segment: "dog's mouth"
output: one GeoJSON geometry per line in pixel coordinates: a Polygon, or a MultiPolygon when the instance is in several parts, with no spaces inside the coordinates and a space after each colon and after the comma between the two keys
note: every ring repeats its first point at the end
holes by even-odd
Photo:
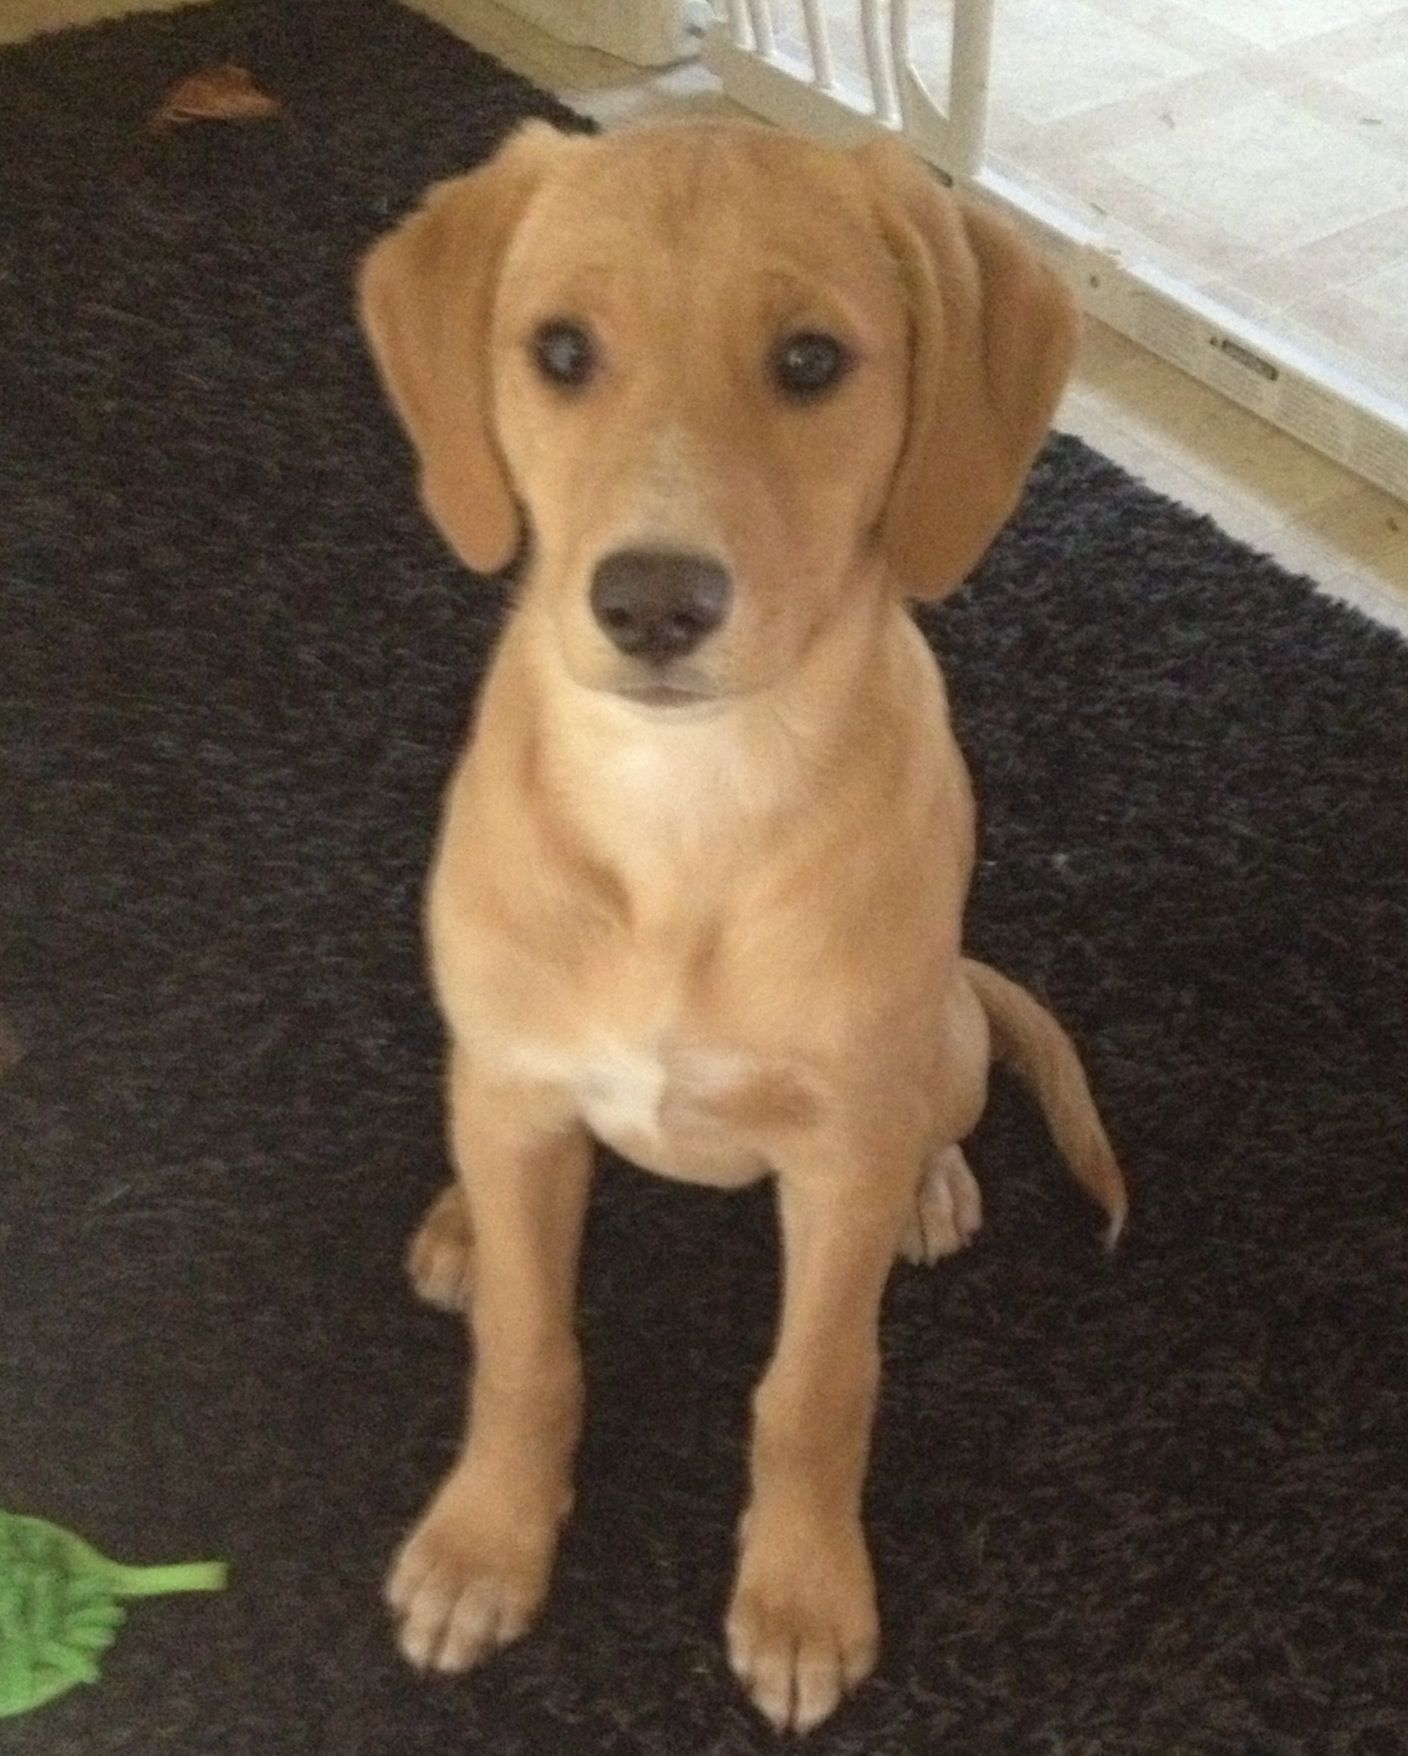
{"type": "Polygon", "coordinates": [[[677,663],[667,667],[652,668],[640,667],[612,678],[608,686],[611,693],[631,705],[661,713],[678,713],[684,710],[700,710],[720,706],[730,694],[701,667],[677,663]]]}
{"type": "Polygon", "coordinates": [[[655,682],[621,686],[616,693],[633,703],[653,708],[673,708],[699,706],[716,702],[721,698],[716,691],[679,683],[655,682]]]}

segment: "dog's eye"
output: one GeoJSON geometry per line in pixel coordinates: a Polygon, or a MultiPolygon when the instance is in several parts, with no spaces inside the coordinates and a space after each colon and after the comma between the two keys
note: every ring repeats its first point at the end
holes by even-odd
{"type": "Polygon", "coordinates": [[[850,367],[851,357],[843,345],[831,336],[817,332],[801,332],[786,338],[775,351],[772,361],[772,371],[778,387],[791,398],[806,399],[818,396],[834,387],[850,367]]]}
{"type": "Polygon", "coordinates": [[[590,380],[597,366],[596,349],[590,333],[581,325],[572,321],[558,320],[543,324],[533,337],[532,352],[539,371],[552,383],[567,388],[580,388],[590,380]]]}

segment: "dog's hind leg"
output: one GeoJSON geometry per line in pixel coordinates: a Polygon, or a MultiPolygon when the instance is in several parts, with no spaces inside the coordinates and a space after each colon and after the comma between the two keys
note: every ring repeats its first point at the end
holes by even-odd
{"type": "Polygon", "coordinates": [[[960,1147],[954,1145],[934,1151],[927,1159],[911,1211],[901,1236],[900,1255],[916,1266],[932,1266],[942,1257],[954,1254],[970,1243],[982,1225],[982,1201],[979,1186],[960,1147]]]}

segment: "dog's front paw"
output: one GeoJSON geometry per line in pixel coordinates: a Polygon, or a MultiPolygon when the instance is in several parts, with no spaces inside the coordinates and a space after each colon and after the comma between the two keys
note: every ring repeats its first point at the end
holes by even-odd
{"type": "Polygon", "coordinates": [[[411,1241],[406,1258],[407,1273],[418,1296],[430,1304],[453,1313],[463,1313],[467,1300],[472,1259],[472,1238],[464,1199],[458,1184],[450,1182],[433,1201],[411,1241]]]}
{"type": "Polygon", "coordinates": [[[914,1206],[901,1239],[900,1252],[909,1263],[932,1266],[940,1257],[956,1253],[970,1243],[982,1224],[981,1191],[961,1149],[954,1145],[935,1154],[927,1164],[917,1192],[914,1206]]]}
{"type": "Polygon", "coordinates": [[[397,1556],[387,1580],[385,1596],[399,1623],[398,1643],[406,1658],[418,1669],[452,1672],[467,1670],[525,1633],[546,1596],[556,1532],[552,1523],[539,1528],[473,1485],[461,1467],[452,1473],[397,1556]]]}
{"type": "Polygon", "coordinates": [[[778,1730],[808,1731],[830,1715],[840,1702],[873,1668],[879,1644],[873,1578],[864,1539],[858,1524],[823,1530],[798,1524],[770,1532],[762,1522],[750,1517],[726,1628],[730,1665],[758,1708],[778,1730]]]}

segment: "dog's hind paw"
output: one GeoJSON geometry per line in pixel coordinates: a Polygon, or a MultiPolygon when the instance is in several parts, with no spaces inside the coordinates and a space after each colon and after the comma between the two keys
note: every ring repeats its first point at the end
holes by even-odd
{"type": "Polygon", "coordinates": [[[412,1239],[406,1258],[407,1272],[417,1295],[430,1304],[458,1315],[464,1311],[468,1295],[473,1252],[469,1221],[460,1187],[452,1181],[435,1198],[412,1239]]]}
{"type": "Polygon", "coordinates": [[[964,1248],[979,1231],[982,1221],[982,1204],[979,1186],[960,1147],[952,1146],[935,1154],[927,1164],[900,1242],[900,1254],[913,1265],[932,1266],[935,1262],[964,1248]]]}

